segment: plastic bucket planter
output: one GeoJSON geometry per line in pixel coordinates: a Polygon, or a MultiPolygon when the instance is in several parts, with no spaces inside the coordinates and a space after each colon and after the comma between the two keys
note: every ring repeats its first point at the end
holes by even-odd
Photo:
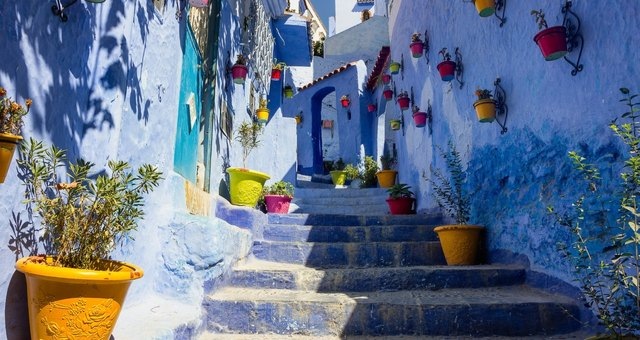
{"type": "Polygon", "coordinates": [[[244,84],[247,73],[247,67],[244,65],[236,64],[232,66],[232,77],[234,81],[234,83],[239,84],[244,84]]]}
{"type": "Polygon", "coordinates": [[[479,122],[494,122],[496,113],[495,101],[492,99],[482,99],[477,101],[473,103],[479,122]]]}
{"type": "Polygon", "coordinates": [[[473,265],[478,263],[477,256],[480,246],[481,234],[485,227],[472,225],[446,225],[433,228],[438,235],[445,258],[448,265],[473,265]]]}
{"type": "Polygon", "coordinates": [[[374,104],[368,104],[367,108],[368,112],[375,112],[376,110],[376,105],[374,104]]]}
{"type": "Polygon", "coordinates": [[[397,171],[393,170],[381,170],[376,173],[376,174],[378,182],[380,188],[389,188],[395,184],[397,173],[397,171]]]}
{"type": "Polygon", "coordinates": [[[281,70],[279,69],[274,69],[276,68],[272,69],[271,78],[272,81],[279,81],[281,78],[281,70]]]}
{"type": "Polygon", "coordinates": [[[392,74],[398,74],[398,73],[400,69],[400,63],[396,62],[391,62],[389,66],[389,72],[392,74]]]}
{"type": "Polygon", "coordinates": [[[401,197],[397,198],[391,198],[385,199],[388,205],[390,210],[391,215],[403,215],[414,214],[414,205],[415,199],[411,197],[401,197]]]}
{"type": "Polygon", "coordinates": [[[383,95],[386,100],[391,100],[393,96],[393,91],[389,89],[383,91],[383,95]]]}
{"type": "Polygon", "coordinates": [[[408,97],[399,97],[397,100],[399,106],[401,110],[406,110],[409,108],[410,100],[408,97]]]}
{"type": "Polygon", "coordinates": [[[293,97],[293,89],[289,87],[288,87],[283,90],[284,96],[285,98],[289,99],[293,97]]]}
{"type": "Polygon", "coordinates": [[[230,200],[233,205],[255,207],[261,195],[264,183],[270,178],[267,174],[249,169],[232,167],[227,169],[227,173],[229,173],[229,178],[230,200]]]}
{"type": "Polygon", "coordinates": [[[382,80],[383,84],[389,84],[391,80],[391,75],[387,74],[383,74],[382,76],[382,80]]]}
{"type": "Polygon", "coordinates": [[[538,45],[546,61],[552,61],[560,58],[567,54],[566,29],[564,26],[555,26],[543,30],[534,36],[534,40],[538,45]]]}
{"type": "Polygon", "coordinates": [[[264,108],[260,108],[256,110],[256,113],[258,121],[262,123],[266,123],[268,121],[269,117],[269,113],[270,113],[269,109],[264,108]]]}
{"type": "Polygon", "coordinates": [[[7,174],[12,161],[16,146],[23,137],[17,135],[0,133],[0,183],[4,183],[7,174]]]}
{"type": "Polygon", "coordinates": [[[440,62],[437,66],[437,68],[443,81],[451,81],[454,77],[455,73],[456,63],[452,61],[447,61],[440,62]]]}
{"type": "Polygon", "coordinates": [[[334,185],[345,185],[346,179],[346,172],[342,170],[332,170],[334,171],[330,171],[331,178],[334,185]]]}
{"type": "Polygon", "coordinates": [[[414,42],[410,44],[410,48],[412,55],[412,57],[416,58],[420,58],[423,54],[424,46],[423,42],[414,42]]]}
{"type": "Polygon", "coordinates": [[[394,119],[390,120],[390,128],[395,131],[400,129],[401,125],[401,121],[397,119],[394,119]]]}
{"type": "Polygon", "coordinates": [[[424,112],[414,112],[413,115],[414,122],[416,127],[421,128],[425,126],[426,126],[427,116],[428,115],[424,112]]]}
{"type": "Polygon", "coordinates": [[[493,0],[475,0],[475,6],[477,10],[479,15],[482,17],[487,17],[493,15],[495,12],[495,1],[493,0]]]}
{"type": "Polygon", "coordinates": [[[292,197],[284,195],[266,195],[264,196],[267,212],[271,213],[286,214],[289,212],[290,204],[292,197]]]}
{"type": "Polygon", "coordinates": [[[341,104],[343,108],[347,108],[349,106],[350,102],[350,100],[348,99],[342,99],[341,102],[341,104]]]}

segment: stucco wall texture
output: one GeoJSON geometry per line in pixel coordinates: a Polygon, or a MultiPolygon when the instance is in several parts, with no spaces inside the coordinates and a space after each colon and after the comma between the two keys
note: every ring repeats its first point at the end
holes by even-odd
{"type": "MultiPolygon", "coordinates": [[[[391,58],[398,61],[404,54],[404,79],[394,75],[395,87],[409,91],[413,87],[417,106],[424,108],[431,102],[433,109],[433,133],[414,127],[409,110],[404,113],[408,124],[405,136],[396,134],[399,153],[399,180],[416,188],[420,211],[437,209],[429,186],[423,175],[430,176],[429,166],[444,167],[436,146],[446,148],[448,141],[454,142],[467,165],[468,189],[472,196],[472,223],[486,225],[490,251],[494,254],[505,254],[497,250],[506,250],[527,255],[533,268],[572,282],[570,268],[556,249],[557,242],[570,242],[568,231],[556,225],[545,209],[550,205],[558,209],[568,209],[583,187],[567,156],[569,151],[577,150],[603,170],[603,186],[610,185],[621,169],[620,161],[621,145],[607,126],[627,108],[620,103],[619,87],[628,87],[637,92],[640,88],[637,77],[640,39],[636,22],[640,7],[638,2],[574,1],[572,9],[581,19],[585,45],[581,61],[585,69],[576,76],[570,74],[572,67],[563,60],[545,61],[533,39],[538,29],[530,10],[543,9],[550,27],[562,24],[561,1],[509,2],[506,11],[507,22],[501,28],[496,17],[480,18],[472,3],[442,0],[428,2],[395,0],[391,2],[390,23],[391,58]],[[509,110],[506,133],[502,136],[497,124],[478,123],[474,113],[475,90],[480,87],[493,90],[493,82],[499,76],[506,93],[509,110]],[[437,53],[444,46],[452,53],[459,46],[463,59],[465,84],[461,90],[456,82],[442,82],[436,68],[440,58],[437,53]],[[412,33],[427,30],[431,48],[428,54],[430,60],[412,58],[409,49],[412,33]]],[[[387,120],[400,113],[394,102],[394,112],[387,111],[387,120]]],[[[579,53],[575,51],[566,56],[575,61],[579,53]]],[[[510,260],[501,256],[494,256],[493,261],[510,260]]],[[[609,209],[617,211],[615,201],[609,209]]],[[[374,96],[382,96],[379,87],[374,96]]]]}

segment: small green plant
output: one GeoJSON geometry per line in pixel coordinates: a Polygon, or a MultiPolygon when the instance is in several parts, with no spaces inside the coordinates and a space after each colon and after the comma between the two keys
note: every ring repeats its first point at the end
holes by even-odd
{"type": "Polygon", "coordinates": [[[21,157],[18,161],[22,174],[22,180],[26,187],[25,192],[27,207],[41,217],[44,244],[48,254],[54,256],[54,265],[58,266],[96,270],[105,270],[104,261],[121,242],[130,237],[129,233],[137,228],[137,221],[144,216],[143,205],[143,195],[157,187],[161,178],[161,172],[147,163],[132,171],[128,163],[123,161],[109,161],[108,166],[111,174],[89,175],[94,164],[81,159],[71,164],[67,162],[66,152],[54,146],[47,148],[42,142],[31,139],[21,144],[21,157]],[[69,171],[65,179],[58,175],[58,170],[66,165],[69,171]]]}
{"type": "Polygon", "coordinates": [[[451,59],[451,55],[447,52],[447,48],[442,48],[438,53],[443,59],[443,61],[450,61],[451,59]]]}
{"type": "Polygon", "coordinates": [[[351,180],[359,179],[362,181],[360,185],[361,188],[369,188],[377,186],[377,179],[376,174],[379,170],[377,162],[370,156],[366,156],[364,159],[364,163],[359,166],[352,164],[347,164],[344,169],[346,173],[347,178],[351,180]]]}
{"type": "Polygon", "coordinates": [[[421,34],[416,32],[417,33],[413,33],[411,37],[411,42],[413,43],[418,42],[422,42],[421,38],[421,34]]]}
{"type": "Polygon", "coordinates": [[[340,171],[344,170],[346,165],[342,158],[339,158],[334,164],[334,170],[338,170],[340,171]]]}
{"type": "Polygon", "coordinates": [[[16,135],[20,135],[22,124],[23,126],[23,118],[29,111],[32,101],[30,98],[25,101],[25,106],[23,106],[14,101],[10,98],[6,96],[7,92],[3,87],[0,87],[0,133],[16,135]]]}
{"type": "Polygon", "coordinates": [[[391,170],[396,165],[397,161],[397,160],[396,156],[390,154],[385,150],[381,156],[380,155],[380,160],[382,167],[383,170],[391,170]]]}
{"type": "Polygon", "coordinates": [[[243,121],[236,131],[236,139],[241,145],[243,150],[242,154],[243,158],[243,167],[246,168],[246,160],[253,149],[257,148],[260,144],[259,136],[262,132],[262,127],[259,123],[255,122],[243,121]]]}
{"type": "Polygon", "coordinates": [[[433,191],[432,195],[436,200],[437,204],[451,217],[455,220],[457,224],[467,224],[470,217],[470,197],[464,193],[464,187],[466,180],[466,174],[463,167],[460,155],[452,141],[448,142],[448,151],[438,147],[440,154],[445,162],[448,173],[447,177],[440,169],[432,167],[430,168],[433,178],[428,178],[423,175],[423,178],[431,183],[433,191]]]}
{"type": "Polygon", "coordinates": [[[548,27],[547,23],[545,19],[545,15],[542,9],[538,10],[532,10],[530,15],[534,16],[535,20],[538,25],[539,29],[540,30],[548,28],[548,27]]]}
{"type": "Polygon", "coordinates": [[[263,195],[280,195],[284,196],[293,197],[294,189],[293,185],[291,183],[284,181],[278,181],[270,185],[263,187],[263,195]]]}
{"type": "Polygon", "coordinates": [[[393,199],[402,198],[408,198],[413,197],[415,196],[414,192],[410,190],[412,188],[406,184],[402,183],[398,183],[390,187],[387,191],[389,193],[389,197],[393,199]]]}
{"type": "Polygon", "coordinates": [[[581,175],[587,185],[568,211],[558,212],[552,207],[548,207],[548,212],[554,216],[558,224],[567,228],[575,237],[570,247],[565,244],[558,244],[559,251],[571,262],[577,281],[586,301],[586,305],[594,311],[600,322],[612,336],[618,339],[627,334],[638,334],[640,330],[640,214],[638,207],[638,195],[640,191],[640,138],[636,120],[639,116],[640,104],[627,88],[620,88],[621,93],[626,97],[620,100],[628,106],[628,111],[622,114],[621,118],[629,119],[630,123],[618,123],[616,118],[609,126],[614,133],[628,147],[626,157],[622,159],[625,166],[620,174],[620,181],[613,184],[614,188],[600,189],[603,185],[599,170],[576,152],[570,152],[569,156],[575,168],[581,175]],[[610,209],[608,205],[613,197],[620,197],[619,209],[610,209]],[[589,233],[585,229],[598,230],[599,233],[589,233]]]}
{"type": "Polygon", "coordinates": [[[478,98],[478,100],[487,99],[492,99],[493,96],[490,90],[477,88],[479,89],[476,89],[475,94],[478,98]]]}
{"type": "Polygon", "coordinates": [[[246,65],[246,59],[242,54],[238,54],[237,57],[236,61],[236,65],[246,65]]]}

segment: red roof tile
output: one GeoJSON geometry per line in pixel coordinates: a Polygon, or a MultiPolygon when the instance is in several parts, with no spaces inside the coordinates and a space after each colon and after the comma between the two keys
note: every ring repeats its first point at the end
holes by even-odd
{"type": "Polygon", "coordinates": [[[374,90],[379,82],[378,80],[380,76],[383,72],[388,61],[390,54],[390,46],[383,46],[380,51],[378,57],[367,82],[366,88],[370,91],[374,90]]]}
{"type": "Polygon", "coordinates": [[[346,70],[352,66],[356,65],[356,62],[352,62],[335,69],[332,71],[316,79],[309,83],[298,88],[298,91],[300,91],[310,87],[321,81],[346,70]]]}

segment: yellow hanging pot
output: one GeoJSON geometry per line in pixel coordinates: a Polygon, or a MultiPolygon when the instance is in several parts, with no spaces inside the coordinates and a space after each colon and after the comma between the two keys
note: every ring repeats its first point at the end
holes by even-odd
{"type": "Polygon", "coordinates": [[[12,161],[16,146],[22,139],[22,137],[18,135],[0,133],[0,183],[4,183],[7,174],[12,161]]]}
{"type": "Polygon", "coordinates": [[[493,15],[495,12],[495,0],[475,0],[475,6],[478,12],[478,14],[482,17],[487,17],[493,15]]]}
{"type": "Polygon", "coordinates": [[[492,122],[495,120],[496,112],[496,105],[494,99],[481,99],[473,103],[479,122],[492,122]]]}
{"type": "Polygon", "coordinates": [[[256,110],[256,112],[257,118],[259,122],[265,123],[268,121],[269,117],[270,110],[266,108],[260,108],[256,110]]]}

